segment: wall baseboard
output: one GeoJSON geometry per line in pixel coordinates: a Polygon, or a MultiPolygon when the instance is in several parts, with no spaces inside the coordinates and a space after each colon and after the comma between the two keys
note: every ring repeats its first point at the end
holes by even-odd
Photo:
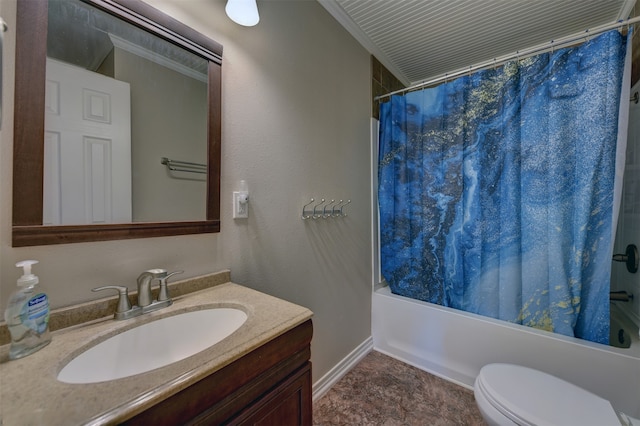
{"type": "Polygon", "coordinates": [[[337,382],[345,375],[370,352],[373,350],[373,338],[370,336],[357,347],[315,383],[312,385],[312,400],[314,402],[321,398],[324,394],[328,392],[333,385],[337,382]]]}

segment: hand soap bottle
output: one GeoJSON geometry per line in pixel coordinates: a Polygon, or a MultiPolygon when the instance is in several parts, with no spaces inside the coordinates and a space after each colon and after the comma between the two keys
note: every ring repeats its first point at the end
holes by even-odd
{"type": "Polygon", "coordinates": [[[38,277],[31,273],[31,266],[39,262],[33,260],[24,260],[15,265],[23,268],[23,275],[16,281],[19,289],[11,295],[5,314],[5,320],[11,335],[11,343],[9,355],[10,359],[16,359],[24,357],[33,353],[50,343],[51,337],[49,330],[49,302],[46,294],[37,291],[38,277]]]}

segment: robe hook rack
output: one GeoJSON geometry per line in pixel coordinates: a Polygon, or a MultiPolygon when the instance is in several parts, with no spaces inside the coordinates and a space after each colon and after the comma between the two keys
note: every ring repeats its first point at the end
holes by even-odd
{"type": "Polygon", "coordinates": [[[315,220],[320,219],[338,218],[348,216],[344,211],[345,206],[351,203],[350,199],[345,201],[341,199],[337,200],[333,199],[327,200],[323,198],[317,201],[313,198],[311,198],[309,203],[305,204],[302,209],[302,213],[301,218],[304,220],[311,219],[315,220]]]}

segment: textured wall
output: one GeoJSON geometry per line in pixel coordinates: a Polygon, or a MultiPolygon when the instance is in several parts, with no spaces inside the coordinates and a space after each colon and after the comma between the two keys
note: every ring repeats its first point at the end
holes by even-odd
{"type": "Polygon", "coordinates": [[[35,269],[56,308],[97,297],[89,289],[104,284],[124,284],[134,288],[136,275],[148,268],[184,269],[186,277],[229,268],[234,281],[308,307],[315,312],[312,351],[315,381],[370,336],[371,288],[371,241],[369,161],[370,55],[315,1],[258,1],[262,21],[251,29],[236,25],[224,15],[225,0],[152,0],[148,2],[224,45],[223,81],[222,232],[215,234],[21,248],[10,248],[13,94],[15,39],[15,1],[0,1],[0,12],[11,28],[5,35],[3,96],[4,104],[0,151],[0,234],[1,240],[0,303],[2,310],[19,274],[14,262],[31,257],[41,261],[35,269]],[[300,219],[302,205],[311,197],[352,199],[346,219],[304,221],[300,219]],[[235,222],[231,217],[231,194],[242,178],[247,181],[250,193],[250,219],[235,222]]]}

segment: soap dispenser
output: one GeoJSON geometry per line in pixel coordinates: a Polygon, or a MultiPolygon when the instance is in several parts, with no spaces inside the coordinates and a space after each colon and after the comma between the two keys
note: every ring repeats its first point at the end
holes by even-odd
{"type": "Polygon", "coordinates": [[[36,287],[39,282],[38,277],[31,273],[31,266],[39,262],[33,260],[27,260],[16,263],[16,266],[23,268],[23,275],[16,281],[19,289],[11,295],[5,314],[5,320],[11,335],[11,343],[9,355],[10,359],[18,359],[34,353],[48,344],[51,340],[49,329],[49,303],[47,295],[37,291],[36,287]]]}

